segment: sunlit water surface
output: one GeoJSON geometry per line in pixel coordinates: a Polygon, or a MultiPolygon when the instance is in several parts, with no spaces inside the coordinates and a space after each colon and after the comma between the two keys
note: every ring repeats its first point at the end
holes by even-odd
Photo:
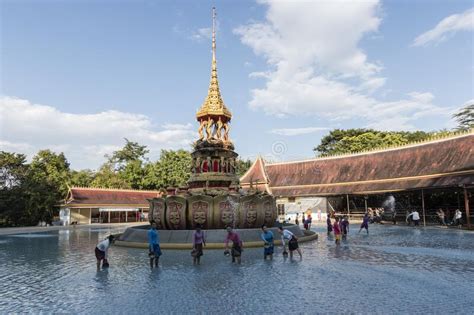
{"type": "Polygon", "coordinates": [[[279,248],[272,262],[262,260],[262,249],[245,249],[241,266],[232,265],[222,250],[205,251],[201,266],[193,266],[189,251],[164,251],[159,269],[149,270],[147,250],[115,247],[110,250],[110,270],[96,272],[94,249],[96,242],[118,229],[86,229],[0,236],[0,313],[21,312],[109,314],[154,313],[267,313],[281,312],[302,313],[449,313],[472,312],[474,305],[474,234],[456,230],[420,229],[391,226],[371,226],[371,235],[357,234],[357,227],[353,226],[348,239],[339,248],[326,235],[323,227],[315,227],[320,236],[318,241],[301,244],[304,255],[303,261],[284,259],[279,248]]]}

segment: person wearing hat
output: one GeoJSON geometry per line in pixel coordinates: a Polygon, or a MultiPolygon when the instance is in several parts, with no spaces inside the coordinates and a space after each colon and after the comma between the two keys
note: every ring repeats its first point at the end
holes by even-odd
{"type": "Polygon", "coordinates": [[[232,241],[232,246],[231,251],[232,261],[233,263],[237,261],[238,264],[241,264],[241,256],[243,245],[239,235],[235,232],[233,231],[232,227],[228,226],[227,225],[226,231],[227,229],[227,235],[225,241],[225,252],[227,253],[229,250],[229,242],[232,241]]]}
{"type": "Polygon", "coordinates": [[[161,249],[159,243],[159,235],[157,229],[156,230],[157,225],[155,221],[151,221],[151,227],[149,231],[148,232],[149,250],[150,266],[151,268],[156,267],[158,267],[159,259],[162,254],[161,249]]]}
{"type": "Polygon", "coordinates": [[[101,264],[102,261],[102,267],[106,269],[109,265],[108,260],[108,250],[113,243],[114,241],[114,237],[113,235],[109,235],[106,239],[99,242],[95,248],[95,254],[97,261],[97,270],[100,270],[101,264]]]}

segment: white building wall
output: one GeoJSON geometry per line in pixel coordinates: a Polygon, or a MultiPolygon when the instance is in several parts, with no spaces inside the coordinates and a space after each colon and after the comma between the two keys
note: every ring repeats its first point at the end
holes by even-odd
{"type": "Polygon", "coordinates": [[[278,218],[287,221],[289,217],[292,224],[296,217],[297,212],[299,215],[299,220],[301,224],[301,215],[304,211],[305,215],[311,210],[311,214],[313,223],[320,221],[323,222],[327,219],[327,199],[324,197],[295,197],[293,202],[292,198],[277,198],[277,204],[283,204],[285,209],[285,215],[278,218]]]}

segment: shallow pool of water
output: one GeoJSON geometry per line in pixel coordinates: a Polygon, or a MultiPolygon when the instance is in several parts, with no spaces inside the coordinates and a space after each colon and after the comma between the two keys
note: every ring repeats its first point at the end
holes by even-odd
{"type": "Polygon", "coordinates": [[[421,229],[391,226],[371,226],[371,235],[358,234],[355,225],[347,241],[337,248],[321,227],[314,227],[320,236],[318,241],[301,244],[304,256],[303,261],[284,259],[278,248],[273,261],[263,261],[262,249],[248,249],[244,251],[242,266],[232,265],[222,250],[205,251],[201,266],[193,266],[189,251],[164,251],[159,269],[150,270],[146,250],[117,247],[110,249],[110,270],[96,272],[94,250],[96,242],[117,229],[64,230],[47,233],[20,234],[0,237],[0,313],[20,312],[71,313],[118,313],[122,314],[141,313],[267,313],[281,312],[302,313],[458,313],[472,310],[474,306],[474,233],[453,230],[421,229]]]}

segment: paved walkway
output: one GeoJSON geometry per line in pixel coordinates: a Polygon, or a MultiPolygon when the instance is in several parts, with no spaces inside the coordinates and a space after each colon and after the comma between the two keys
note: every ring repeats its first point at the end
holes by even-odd
{"type": "Polygon", "coordinates": [[[0,228],[0,235],[6,235],[28,233],[33,233],[63,230],[84,229],[93,227],[97,228],[99,227],[103,228],[112,227],[126,227],[138,225],[143,225],[148,223],[146,222],[134,222],[132,223],[122,223],[102,224],[98,223],[94,224],[72,225],[64,226],[52,226],[42,227],[38,226],[24,227],[16,227],[0,228]]]}

